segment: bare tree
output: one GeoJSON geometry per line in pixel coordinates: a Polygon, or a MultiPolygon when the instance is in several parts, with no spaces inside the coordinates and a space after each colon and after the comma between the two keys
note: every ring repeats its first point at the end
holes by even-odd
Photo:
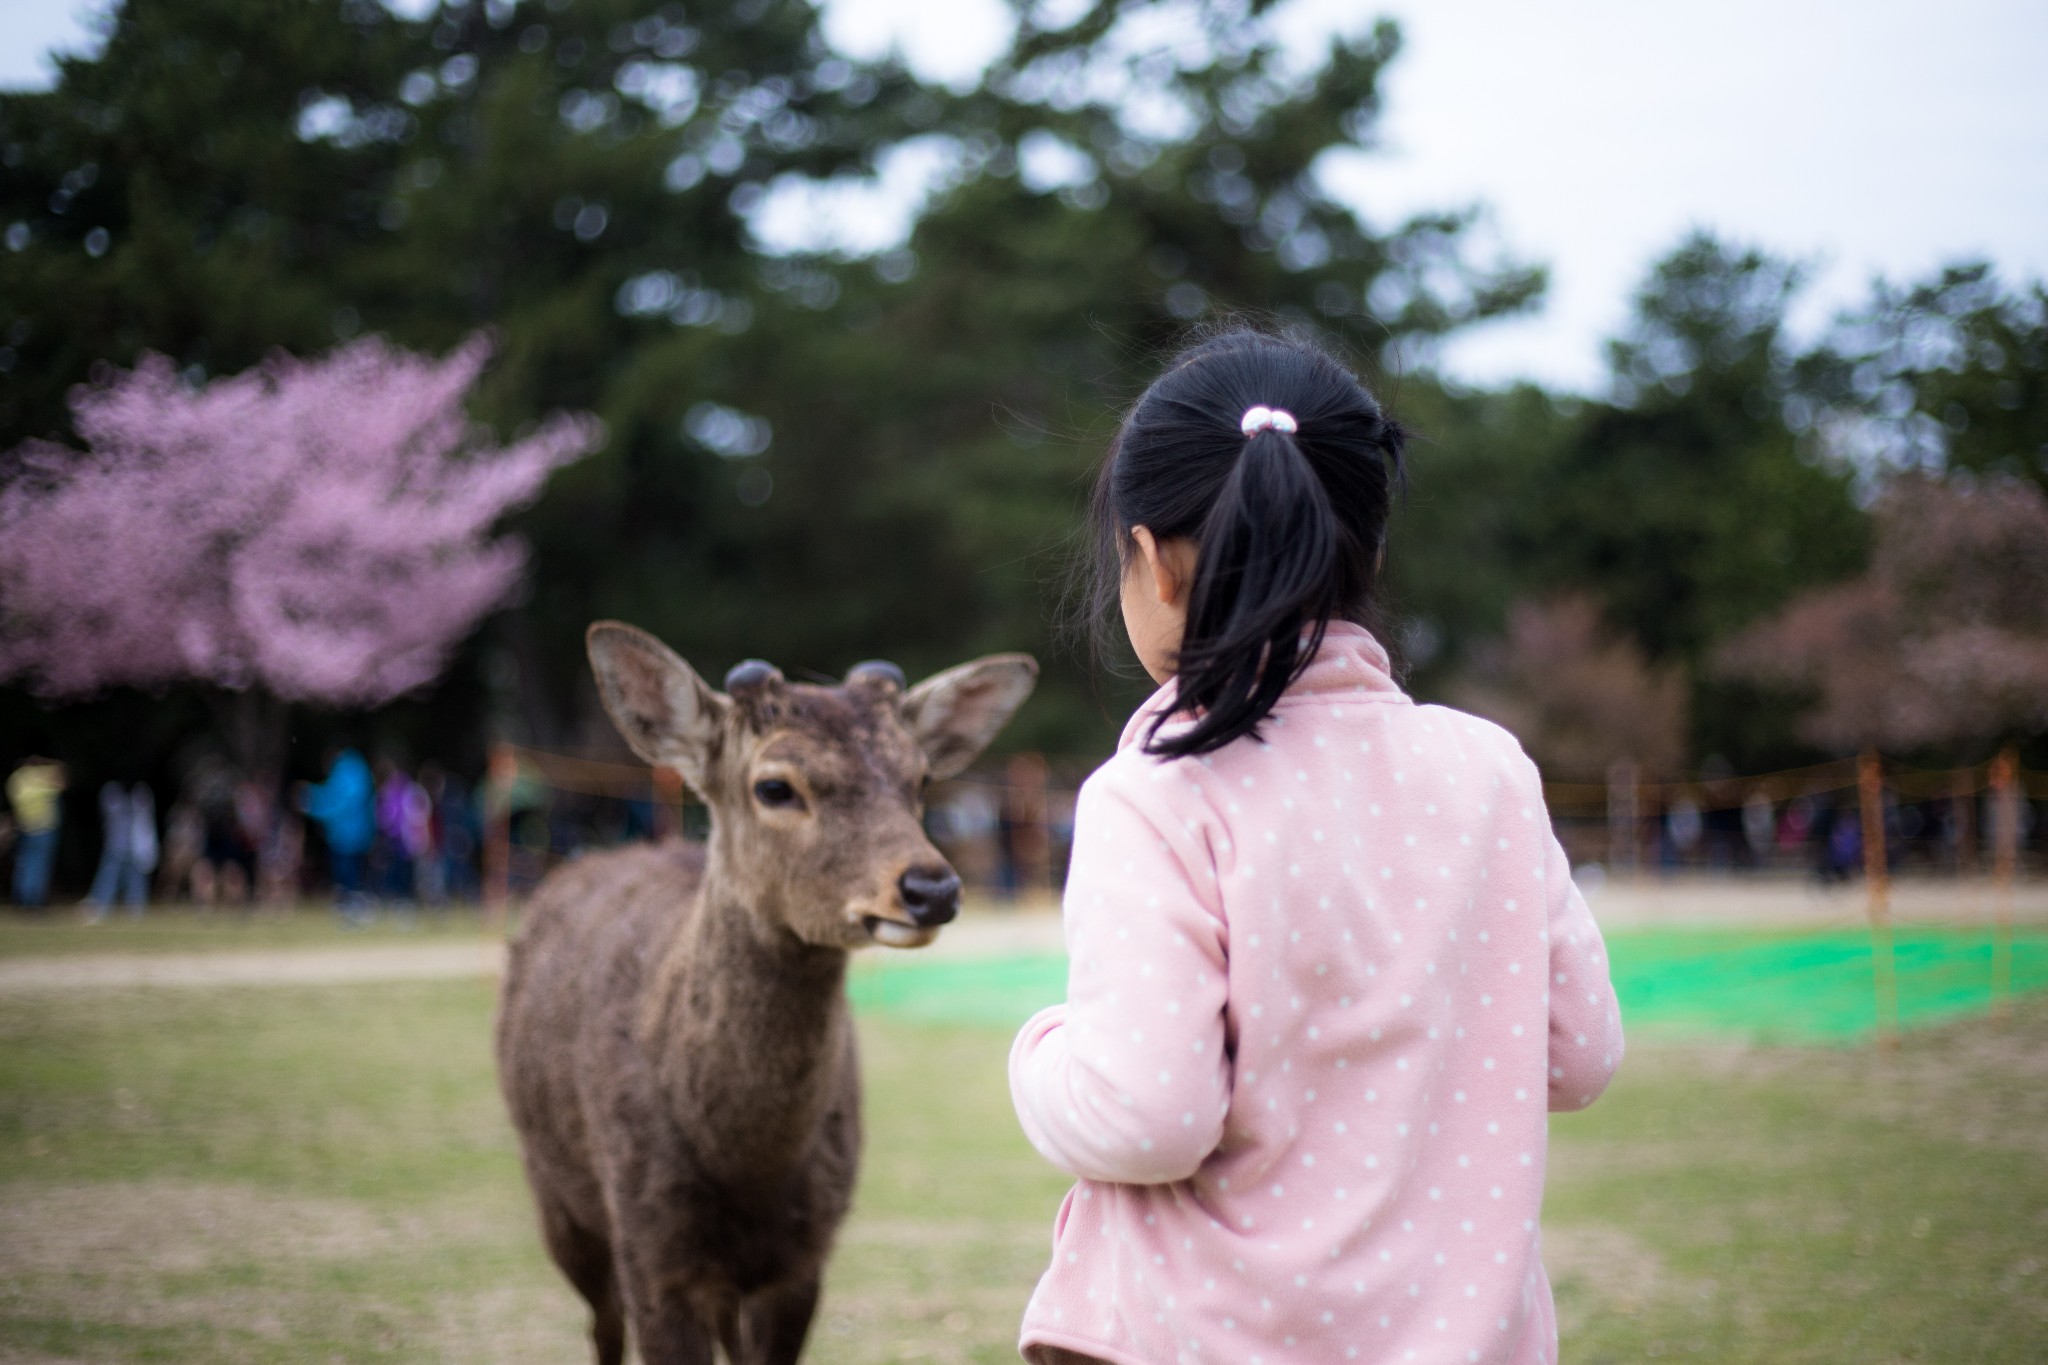
{"type": "Polygon", "coordinates": [[[1592,598],[1575,594],[1543,600],[1524,600],[1510,610],[1506,640],[1479,655],[1478,666],[1454,691],[1458,703],[1511,729],[1547,772],[1597,778],[1618,762],[1631,762],[1650,774],[1675,772],[1684,757],[1688,702],[1686,683],[1680,668],[1652,666],[1637,641],[1610,630],[1592,598]]]}
{"type": "Polygon", "coordinates": [[[1802,732],[1811,742],[1834,749],[1919,747],[2014,737],[2048,728],[2048,493],[2017,478],[1906,474],[1892,480],[1875,506],[1876,540],[1871,565],[1862,577],[1803,594],[1774,616],[1743,632],[1721,651],[1719,664],[1732,675],[1812,691],[1816,700],[1803,719],[1802,732]]]}

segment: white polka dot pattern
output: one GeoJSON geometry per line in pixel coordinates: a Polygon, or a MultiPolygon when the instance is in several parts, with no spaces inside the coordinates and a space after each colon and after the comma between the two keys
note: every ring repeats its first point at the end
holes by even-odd
{"type": "Polygon", "coordinates": [[[1623,1049],[1602,941],[1543,815],[1538,774],[1505,730],[1450,709],[1414,706],[1389,679],[1384,651],[1360,628],[1339,623],[1255,740],[1197,759],[1159,762],[1136,743],[1167,690],[1133,716],[1117,755],[1082,787],[1064,913],[1070,964],[1067,1000],[1030,1020],[1011,1051],[1011,1090],[1025,1134],[1047,1159],[1080,1179],[1057,1216],[1054,1257],[1026,1312],[1022,1344],[1057,1346],[1114,1361],[1259,1360],[1275,1365],[1338,1359],[1555,1361],[1557,1327],[1538,1248],[1547,1109],[1581,1108],[1605,1089],[1623,1049]]]}

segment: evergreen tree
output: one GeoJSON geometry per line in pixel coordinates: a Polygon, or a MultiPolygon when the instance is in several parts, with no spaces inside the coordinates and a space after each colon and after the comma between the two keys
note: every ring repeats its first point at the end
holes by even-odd
{"type": "Polygon", "coordinates": [[[1985,261],[1948,265],[1926,281],[1904,288],[1878,280],[1869,301],[1840,320],[1823,346],[1801,361],[1802,381],[1813,397],[1795,415],[1800,425],[1873,474],[1890,469],[1969,472],[2000,478],[2025,478],[2048,488],[2048,289],[2039,283],[2009,290],[1985,261]]]}
{"type": "Polygon", "coordinates": [[[1867,518],[1854,501],[1854,467],[1807,442],[1788,424],[1787,411],[1805,402],[1784,320],[1802,272],[1783,260],[1696,234],[1653,268],[1626,335],[1611,344],[1614,401],[1585,406],[1573,435],[1531,488],[1522,547],[1538,584],[1595,589],[1613,626],[1642,643],[1654,661],[1680,663],[1692,678],[1693,755],[1719,753],[1746,771],[1799,757],[1789,710],[1714,672],[1710,658],[1715,643],[1779,606],[1798,589],[1846,577],[1861,568],[1868,546],[1867,518]]]}
{"type": "MultiPolygon", "coordinates": [[[[641,0],[450,4],[415,22],[367,0],[127,0],[96,57],[65,59],[52,91],[0,96],[0,337],[9,346],[0,443],[64,434],[63,395],[98,363],[163,352],[193,379],[252,366],[274,347],[309,355],[361,331],[440,351],[484,325],[500,343],[472,410],[508,433],[556,406],[596,411],[611,437],[522,521],[535,547],[534,595],[501,623],[538,737],[559,740],[582,683],[579,632],[594,615],[638,619],[710,666],[751,653],[822,671],[885,652],[916,668],[989,643],[1053,654],[1051,566],[1113,412],[1190,325],[1234,310],[1323,333],[1364,361],[1529,301],[1541,276],[1517,265],[1472,260],[1465,214],[1433,215],[1378,233],[1324,195],[1313,171],[1325,151],[1370,145],[1393,28],[1338,44],[1305,72],[1288,68],[1257,5],[1095,7],[1066,27],[1038,27],[1025,10],[1012,51],[964,95],[831,52],[805,0],[649,9],[641,0]],[[755,240],[750,222],[775,192],[865,178],[914,139],[952,168],[907,248],[877,260],[842,250],[778,257],[755,240]],[[1194,26],[1166,41],[1143,36],[1177,14],[1194,26]]],[[[1076,666],[1054,672],[1017,742],[1092,748],[1110,732],[1076,666]]]]}

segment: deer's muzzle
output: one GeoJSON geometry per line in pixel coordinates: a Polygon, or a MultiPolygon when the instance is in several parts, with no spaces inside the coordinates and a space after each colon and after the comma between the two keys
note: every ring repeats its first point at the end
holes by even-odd
{"type": "Polygon", "coordinates": [[[903,906],[911,921],[921,928],[935,928],[953,920],[958,914],[961,880],[951,868],[942,866],[911,867],[899,877],[898,888],[903,906]]]}

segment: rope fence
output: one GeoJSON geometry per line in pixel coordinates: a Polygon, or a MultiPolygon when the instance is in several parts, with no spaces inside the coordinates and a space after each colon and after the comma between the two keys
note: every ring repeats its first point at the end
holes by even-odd
{"type": "MultiPolygon", "coordinates": [[[[1830,818],[1853,822],[1865,887],[1880,1047],[1897,1048],[1899,1011],[1891,900],[1892,866],[1901,844],[1888,817],[1896,801],[1945,803],[1957,874],[1969,876],[1988,834],[1995,924],[1991,973],[1992,1013],[2003,1016],[2011,993],[2015,881],[2020,867],[2023,803],[2048,800],[2048,773],[2023,770],[2009,747],[1985,763],[1950,769],[1918,769],[1886,761],[1874,751],[1795,769],[1756,775],[1706,775],[1671,781],[1646,781],[1632,763],[1616,763],[1603,782],[1545,781],[1544,796],[1569,851],[1603,855],[1606,868],[1625,873],[1643,865],[1646,838],[1665,860],[1674,826],[1689,826],[1697,842],[1706,817],[1736,812],[1769,821],[1767,848],[1779,841],[1778,817],[1795,803],[1835,802],[1830,818]]],[[[1063,879],[1076,791],[1098,759],[1022,753],[1010,757],[1001,771],[975,771],[933,786],[928,802],[928,829],[967,881],[1011,894],[1055,893],[1063,879]]],[[[620,801],[638,815],[639,832],[657,836],[690,831],[693,797],[677,773],[641,763],[501,744],[492,749],[485,780],[484,897],[492,916],[502,918],[516,888],[533,885],[547,864],[552,836],[522,844],[516,829],[522,818],[548,809],[554,792],[589,801],[620,801]]]]}

